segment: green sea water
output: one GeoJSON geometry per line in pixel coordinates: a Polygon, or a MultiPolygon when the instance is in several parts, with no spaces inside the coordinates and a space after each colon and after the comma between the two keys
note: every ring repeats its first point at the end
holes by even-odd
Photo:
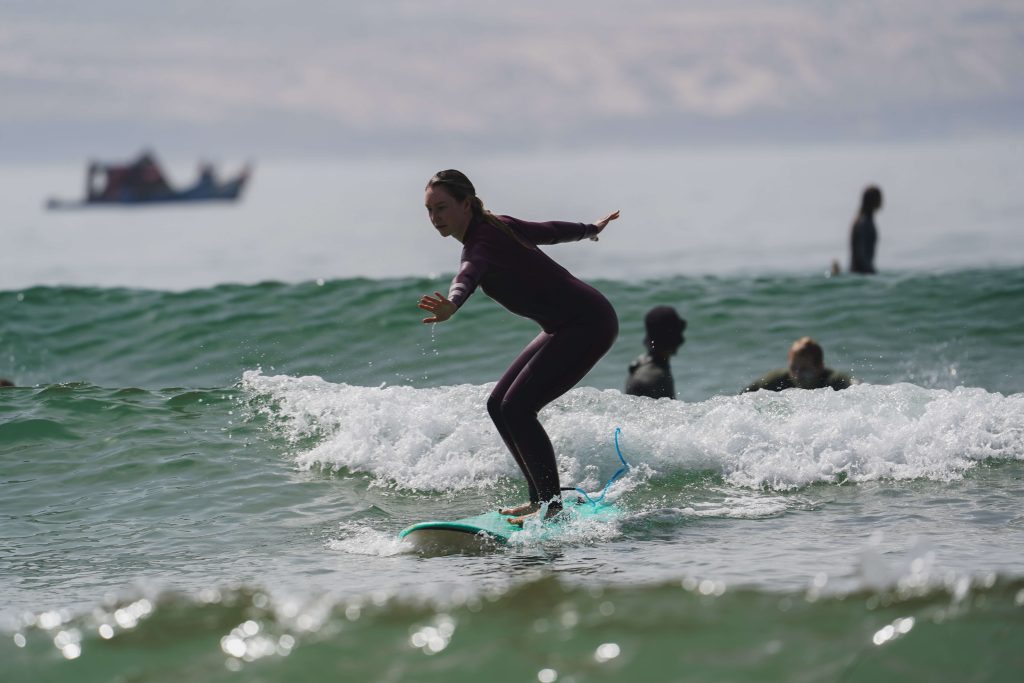
{"type": "MultiPolygon", "coordinates": [[[[254,369],[297,376],[312,374],[334,381],[371,387],[383,383],[418,387],[494,381],[537,330],[532,322],[513,317],[482,295],[460,314],[458,325],[419,326],[418,296],[447,286],[448,277],[433,279],[336,280],[288,284],[272,282],[176,292],[146,290],[38,287],[0,293],[0,310],[4,323],[0,346],[0,372],[21,386],[83,382],[105,387],[204,388],[235,386],[244,371],[254,369]]],[[[615,305],[621,324],[619,340],[585,383],[599,388],[622,388],[627,363],[642,351],[643,315],[653,304],[674,305],[689,322],[688,341],[673,364],[681,394],[688,401],[734,392],[765,371],[784,366],[789,343],[806,333],[825,347],[827,364],[871,383],[908,382],[933,389],[972,386],[1007,394],[1021,391],[1021,370],[1015,354],[1020,345],[1024,304],[1024,269],[1012,269],[895,273],[872,278],[779,275],[754,277],[679,277],[646,281],[593,281],[615,305]]]]}
{"type": "Polygon", "coordinates": [[[488,388],[536,331],[478,294],[452,322],[434,327],[419,324],[418,295],[446,287],[447,277],[224,285],[184,292],[47,286],[0,292],[0,373],[18,386],[0,389],[0,657],[2,681],[335,680],[704,681],[1019,680],[1024,638],[1024,412],[1020,352],[1024,342],[1024,269],[894,272],[871,278],[781,275],[594,281],[620,312],[621,332],[616,345],[579,386],[540,414],[554,441],[564,482],[597,491],[618,466],[612,435],[617,426],[632,471],[609,490],[623,517],[576,525],[558,539],[525,538],[484,555],[416,555],[395,538],[398,531],[419,519],[469,516],[518,499],[526,493],[483,408],[488,388]],[[643,312],[655,304],[673,304],[688,320],[687,341],[672,362],[681,401],[658,401],[621,395],[627,363],[641,352],[643,312]],[[783,364],[789,343],[806,334],[823,343],[827,364],[860,380],[850,389],[737,395],[742,385],[783,364]]]}

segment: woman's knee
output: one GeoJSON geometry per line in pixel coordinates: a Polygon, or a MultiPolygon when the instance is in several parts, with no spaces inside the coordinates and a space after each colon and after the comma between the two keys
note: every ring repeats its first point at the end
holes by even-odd
{"type": "MultiPolygon", "coordinates": [[[[500,396],[492,394],[487,401],[487,410],[493,422],[500,425],[506,425],[518,423],[522,418],[531,414],[531,408],[515,396],[504,395],[500,396]]],[[[538,411],[532,411],[534,415],[538,411]]]]}
{"type": "MultiPolygon", "coordinates": [[[[539,410],[533,406],[526,400],[513,394],[502,397],[495,409],[503,422],[508,425],[515,426],[521,425],[524,421],[535,420],[539,410]]],[[[494,413],[491,414],[493,419],[494,413]]]]}
{"type": "Polygon", "coordinates": [[[497,424],[505,423],[502,414],[502,405],[504,397],[492,393],[487,399],[486,406],[488,412],[493,422],[497,424]]]}

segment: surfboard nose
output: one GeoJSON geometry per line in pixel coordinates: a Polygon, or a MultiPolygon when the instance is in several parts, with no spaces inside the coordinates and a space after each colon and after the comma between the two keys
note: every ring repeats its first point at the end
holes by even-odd
{"type": "Polygon", "coordinates": [[[473,533],[468,530],[432,527],[420,528],[413,527],[402,532],[399,537],[408,542],[418,554],[433,556],[452,554],[481,554],[491,551],[505,544],[506,539],[488,533],[482,530],[473,533]]]}

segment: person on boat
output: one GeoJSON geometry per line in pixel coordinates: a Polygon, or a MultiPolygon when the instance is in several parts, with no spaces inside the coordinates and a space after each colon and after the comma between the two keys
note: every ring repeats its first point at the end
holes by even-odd
{"type": "Polygon", "coordinates": [[[546,502],[549,517],[561,510],[559,477],[553,445],[538,418],[539,410],[575,386],[610,348],[618,334],[618,319],[610,302],[596,289],[578,279],[539,249],[537,245],[594,239],[619,215],[618,210],[591,224],[562,222],[529,222],[487,211],[468,177],[458,170],[443,170],[431,177],[425,189],[425,204],[430,221],[441,237],[453,237],[463,244],[460,267],[446,296],[439,292],[421,297],[419,307],[431,314],[421,321],[428,324],[447,321],[463,306],[478,286],[488,295],[511,312],[537,322],[542,331],[528,344],[497,382],[487,401],[487,410],[505,444],[528,482],[529,502],[499,511],[512,516],[511,523],[521,524],[527,516],[537,513],[546,502]]]}
{"type": "Polygon", "coordinates": [[[212,163],[204,160],[199,163],[198,170],[198,178],[196,186],[196,190],[211,191],[217,187],[218,183],[215,169],[212,163]]]}
{"type": "Polygon", "coordinates": [[[136,160],[124,165],[109,165],[91,164],[89,170],[89,186],[93,185],[92,177],[99,172],[105,176],[105,188],[95,195],[107,199],[136,201],[149,199],[171,193],[172,190],[162,170],[152,153],[146,150],[136,160]]]}
{"type": "Polygon", "coordinates": [[[146,198],[171,192],[171,188],[164,175],[158,163],[150,152],[145,152],[131,167],[130,176],[131,180],[130,184],[136,191],[138,197],[146,198]]]}
{"type": "Polygon", "coordinates": [[[103,193],[104,187],[99,185],[97,181],[98,177],[102,179],[103,175],[103,168],[97,161],[90,161],[87,167],[86,180],[86,201],[91,201],[102,197],[103,193]]]}
{"type": "Polygon", "coordinates": [[[788,368],[769,373],[747,386],[741,393],[754,392],[759,390],[782,391],[789,388],[816,389],[829,387],[836,391],[849,388],[853,382],[849,376],[824,366],[824,356],[822,347],[812,338],[805,336],[795,341],[791,346],[788,356],[788,368]]]}
{"type": "Polygon", "coordinates": [[[144,200],[169,194],[173,191],[162,170],[151,152],[145,150],[137,159],[127,164],[103,164],[91,161],[87,170],[86,193],[87,200],[134,201],[144,200]]]}
{"type": "Polygon", "coordinates": [[[851,254],[850,273],[871,274],[876,273],[874,262],[876,248],[878,240],[878,235],[874,220],[874,214],[882,208],[883,200],[881,191],[877,186],[871,185],[864,190],[860,209],[851,229],[851,254]]]}
{"type": "Polygon", "coordinates": [[[677,398],[669,360],[685,341],[683,334],[687,325],[686,320],[680,318],[675,308],[668,306],[655,306],[645,316],[646,335],[643,342],[648,351],[630,363],[625,389],[625,394],[655,398],[677,398]]]}

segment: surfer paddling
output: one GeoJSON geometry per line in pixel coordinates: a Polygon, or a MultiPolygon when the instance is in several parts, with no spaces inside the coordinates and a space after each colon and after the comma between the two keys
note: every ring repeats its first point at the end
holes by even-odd
{"type": "Polygon", "coordinates": [[[553,446],[538,418],[539,410],[575,386],[610,348],[618,333],[618,320],[612,305],[598,290],[578,279],[536,246],[597,238],[610,222],[620,217],[618,210],[591,224],[562,222],[529,222],[486,211],[470,180],[458,170],[444,170],[431,177],[425,189],[425,204],[430,221],[442,237],[453,237],[463,244],[460,267],[446,298],[441,292],[422,296],[418,307],[432,314],[421,321],[428,324],[446,321],[460,309],[478,286],[509,311],[537,322],[543,330],[527,345],[495,385],[486,406],[498,432],[527,480],[530,502],[499,511],[512,516],[511,523],[521,525],[526,517],[537,513],[546,502],[548,518],[561,510],[559,478],[553,446]]]}

